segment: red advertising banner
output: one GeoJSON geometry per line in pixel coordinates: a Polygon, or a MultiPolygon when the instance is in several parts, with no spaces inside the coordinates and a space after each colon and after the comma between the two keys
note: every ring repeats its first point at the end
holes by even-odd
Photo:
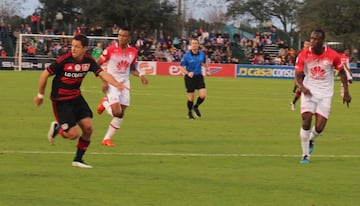
{"type": "Polygon", "coordinates": [[[210,70],[211,76],[222,77],[236,77],[236,64],[209,64],[209,68],[210,70]]]}
{"type": "MultiPolygon", "coordinates": [[[[178,62],[157,62],[152,65],[152,67],[156,67],[152,69],[149,70],[156,71],[156,75],[174,75],[178,76],[179,75],[183,75],[179,68],[177,67],[181,64],[178,62]]],[[[224,77],[235,77],[236,75],[236,65],[234,64],[209,64],[209,68],[210,70],[211,76],[224,77]]],[[[145,62],[139,62],[139,69],[143,68],[142,67],[141,65],[145,62]]]]}

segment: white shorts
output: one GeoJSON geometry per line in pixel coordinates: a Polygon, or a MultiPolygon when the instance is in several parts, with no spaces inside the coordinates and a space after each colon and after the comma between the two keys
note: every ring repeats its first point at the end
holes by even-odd
{"type": "Polygon", "coordinates": [[[331,107],[331,103],[332,97],[329,97],[317,98],[313,96],[305,96],[302,92],[301,101],[301,113],[304,113],[309,112],[314,114],[318,114],[322,116],[327,119],[328,119],[330,112],[331,107]]]}
{"type": "MultiPolygon", "coordinates": [[[[109,84],[109,89],[108,87],[107,95],[108,101],[110,105],[116,103],[120,103],[121,105],[130,106],[130,90],[128,89],[124,89],[121,91],[120,91],[115,87],[109,84]]],[[[124,84],[129,88],[130,88],[130,82],[128,81],[127,80],[124,84]]]]}

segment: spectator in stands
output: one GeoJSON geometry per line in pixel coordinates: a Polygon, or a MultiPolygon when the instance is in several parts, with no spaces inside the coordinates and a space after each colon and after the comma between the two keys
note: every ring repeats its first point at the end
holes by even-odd
{"type": "Polygon", "coordinates": [[[254,64],[263,65],[265,62],[264,58],[263,53],[259,51],[260,52],[255,53],[255,55],[253,59],[252,64],[254,64]]]}
{"type": "Polygon", "coordinates": [[[53,26],[52,28],[53,22],[51,18],[48,18],[46,22],[45,23],[45,31],[49,34],[53,34],[53,26]]]}
{"type": "Polygon", "coordinates": [[[36,8],[35,10],[31,17],[32,26],[32,30],[34,34],[38,34],[39,32],[40,20],[40,16],[36,8]]]}
{"type": "Polygon", "coordinates": [[[270,35],[271,37],[270,38],[272,43],[276,43],[278,41],[278,37],[277,30],[275,26],[271,26],[270,29],[271,34],[270,35]]]}
{"type": "Polygon", "coordinates": [[[98,25],[95,26],[94,35],[97,36],[103,36],[103,30],[102,26],[98,25]]]}
{"type": "Polygon", "coordinates": [[[173,40],[172,44],[178,49],[180,49],[179,44],[180,46],[180,41],[178,37],[176,35],[173,39],[173,40]]]}
{"type": "Polygon", "coordinates": [[[93,48],[91,55],[96,61],[98,60],[101,55],[103,51],[103,46],[102,42],[98,42],[95,48],[93,48]]]}
{"type": "Polygon", "coordinates": [[[113,24],[112,28],[111,29],[112,35],[113,37],[117,37],[118,36],[119,26],[118,28],[117,24],[113,24]]]}
{"type": "Polygon", "coordinates": [[[27,44],[27,51],[26,49],[27,56],[31,57],[35,57],[36,53],[36,51],[35,47],[31,44],[27,44]]]}
{"type": "Polygon", "coordinates": [[[290,66],[294,66],[295,64],[296,57],[296,53],[295,49],[291,48],[290,48],[287,53],[286,56],[286,65],[290,66]]]}
{"type": "Polygon", "coordinates": [[[74,31],[74,35],[78,35],[82,34],[82,31],[80,27],[76,27],[74,31]]]}
{"type": "Polygon", "coordinates": [[[239,45],[240,45],[241,39],[240,33],[238,31],[234,33],[233,38],[234,42],[239,45]]]}
{"type": "Polygon", "coordinates": [[[0,46],[0,56],[2,57],[6,57],[7,55],[5,48],[1,45],[0,46]]]}

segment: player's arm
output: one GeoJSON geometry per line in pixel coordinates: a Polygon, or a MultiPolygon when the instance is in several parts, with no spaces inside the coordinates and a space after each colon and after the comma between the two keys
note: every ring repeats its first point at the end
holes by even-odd
{"type": "Polygon", "coordinates": [[[351,101],[351,97],[349,91],[347,75],[346,74],[345,69],[343,69],[339,71],[340,79],[343,85],[344,93],[343,99],[343,103],[347,102],[346,103],[348,107],[351,101]]]}
{"type": "MultiPolygon", "coordinates": [[[[106,60],[104,56],[102,55],[101,54],[97,61],[95,62],[100,66],[101,66],[104,71],[107,71],[107,68],[102,66],[105,62],[106,60]]],[[[104,80],[102,80],[102,90],[105,94],[106,93],[109,87],[108,83],[104,80]]]]}
{"type": "Polygon", "coordinates": [[[186,71],[188,70],[184,67],[180,65],[179,67],[178,65],[179,70],[185,75],[189,76],[191,79],[194,75],[194,73],[192,72],[186,71]]]}
{"type": "Polygon", "coordinates": [[[201,66],[205,68],[205,71],[207,75],[210,75],[211,74],[209,68],[208,63],[205,62],[205,63],[200,64],[203,65],[201,66]]]}
{"type": "Polygon", "coordinates": [[[130,73],[131,71],[132,75],[139,77],[143,85],[144,83],[144,85],[148,84],[148,80],[147,79],[144,75],[144,74],[142,73],[138,70],[137,70],[135,65],[133,64],[131,64],[130,69],[130,73]]]}
{"type": "Polygon", "coordinates": [[[201,66],[205,68],[205,73],[210,76],[211,75],[207,60],[205,53],[202,54],[204,54],[204,58],[202,64],[201,62],[201,66]]]}
{"type": "Polygon", "coordinates": [[[345,61],[343,64],[343,67],[345,71],[348,81],[351,85],[352,82],[352,73],[349,67],[348,66],[348,65],[345,61]]]}
{"type": "Polygon", "coordinates": [[[108,83],[109,83],[115,87],[119,90],[122,91],[124,89],[130,89],[123,84],[125,82],[120,82],[116,81],[114,77],[112,75],[105,71],[102,71],[98,74],[99,76],[102,80],[107,82],[108,83]]]}
{"type": "Polygon", "coordinates": [[[45,69],[41,74],[39,79],[38,86],[38,92],[34,99],[35,104],[36,106],[40,106],[42,103],[44,98],[45,90],[47,82],[47,80],[50,75],[50,73],[45,69]]]}
{"type": "Polygon", "coordinates": [[[295,66],[295,83],[301,92],[305,94],[303,95],[311,95],[311,93],[309,89],[304,86],[303,81],[305,76],[304,69],[304,65],[303,58],[301,54],[301,52],[297,58],[295,66]]]}

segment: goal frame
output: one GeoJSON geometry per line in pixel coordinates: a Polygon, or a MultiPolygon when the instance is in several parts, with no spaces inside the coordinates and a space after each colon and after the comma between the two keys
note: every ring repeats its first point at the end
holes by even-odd
{"type": "MultiPolygon", "coordinates": [[[[16,45],[15,59],[14,62],[14,70],[17,71],[22,71],[23,54],[22,47],[23,43],[23,39],[26,37],[34,37],[32,38],[41,37],[55,38],[53,39],[60,38],[68,38],[70,39],[74,37],[75,36],[69,35],[55,35],[37,34],[19,34],[19,38],[16,45]]],[[[101,36],[87,36],[88,39],[95,39],[100,40],[98,39],[105,40],[115,40],[119,39],[117,37],[101,36]]],[[[89,46],[88,46],[89,48],[91,47],[89,46]]]]}

